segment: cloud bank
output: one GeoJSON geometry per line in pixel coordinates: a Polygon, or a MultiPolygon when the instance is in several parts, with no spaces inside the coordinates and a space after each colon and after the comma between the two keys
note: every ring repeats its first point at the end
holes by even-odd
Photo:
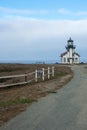
{"type": "Polygon", "coordinates": [[[55,60],[59,62],[60,60],[60,53],[64,52],[65,50],[65,46],[67,43],[68,38],[70,37],[74,40],[74,44],[78,47],[76,48],[77,52],[81,55],[81,60],[87,60],[86,58],[87,56],[86,57],[87,42],[86,44],[87,38],[87,20],[44,20],[39,19],[27,18],[15,16],[16,17],[4,18],[0,18],[0,60],[55,60]]]}

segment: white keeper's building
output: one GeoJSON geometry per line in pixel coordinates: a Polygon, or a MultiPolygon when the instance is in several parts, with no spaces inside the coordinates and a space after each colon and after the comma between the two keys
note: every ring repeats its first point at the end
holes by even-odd
{"type": "Polygon", "coordinates": [[[73,44],[73,41],[70,37],[68,41],[67,40],[67,45],[65,46],[66,50],[66,52],[62,53],[61,56],[61,63],[64,64],[79,64],[80,62],[80,55],[77,53],[75,51],[76,46],[73,44]]]}

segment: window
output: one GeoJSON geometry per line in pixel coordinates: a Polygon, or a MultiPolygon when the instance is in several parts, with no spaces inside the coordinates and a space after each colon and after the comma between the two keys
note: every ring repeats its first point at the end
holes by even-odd
{"type": "Polygon", "coordinates": [[[75,58],[75,62],[78,62],[78,58],[75,58]]]}
{"type": "Polygon", "coordinates": [[[66,58],[64,58],[64,62],[66,62],[66,58]]]}
{"type": "Polygon", "coordinates": [[[70,60],[71,59],[67,58],[67,62],[70,62],[70,60]]]}

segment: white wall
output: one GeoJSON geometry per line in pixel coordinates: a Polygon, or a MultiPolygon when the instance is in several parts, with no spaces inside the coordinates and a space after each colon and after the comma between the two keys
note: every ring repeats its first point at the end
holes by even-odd
{"type": "Polygon", "coordinates": [[[74,63],[79,63],[80,61],[80,59],[78,55],[74,54],[74,63]]]}
{"type": "Polygon", "coordinates": [[[68,63],[67,59],[68,57],[68,53],[66,54],[62,57],[62,63],[67,64],[68,63]]]}
{"type": "Polygon", "coordinates": [[[73,63],[78,64],[80,61],[80,59],[78,55],[74,54],[74,58],[73,56],[74,60],[74,61],[71,59],[70,60],[70,62],[68,62],[68,58],[71,58],[73,57],[70,57],[70,53],[68,51],[67,54],[66,54],[62,57],[61,58],[61,62],[64,64],[72,64],[73,63]]]}

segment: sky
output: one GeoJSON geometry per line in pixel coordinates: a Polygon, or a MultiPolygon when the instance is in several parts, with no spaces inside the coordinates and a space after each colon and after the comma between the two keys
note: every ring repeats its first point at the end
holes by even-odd
{"type": "Polygon", "coordinates": [[[76,52],[80,54],[80,61],[83,62],[87,62],[87,10],[87,0],[35,0],[13,0],[15,1],[9,0],[0,0],[0,62],[9,61],[53,61],[60,62],[60,54],[66,51],[65,46],[66,44],[67,46],[67,40],[71,37],[74,41],[75,46],[76,44],[76,52]]]}

